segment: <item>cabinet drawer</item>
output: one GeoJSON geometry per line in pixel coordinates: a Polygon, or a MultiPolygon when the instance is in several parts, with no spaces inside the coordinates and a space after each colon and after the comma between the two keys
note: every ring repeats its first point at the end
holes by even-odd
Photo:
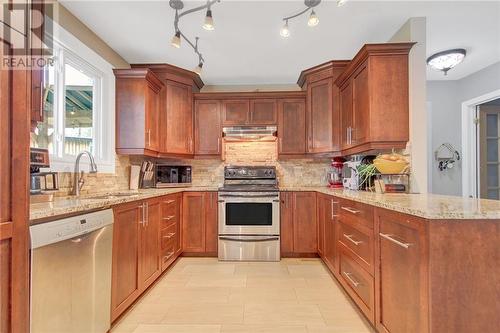
{"type": "Polygon", "coordinates": [[[174,212],[163,215],[161,218],[161,230],[163,230],[179,223],[179,215],[176,213],[178,212],[174,212]]]}
{"type": "Polygon", "coordinates": [[[161,267],[162,271],[166,269],[175,259],[175,242],[171,241],[172,242],[169,242],[167,247],[161,251],[161,267]]]}
{"type": "Polygon", "coordinates": [[[360,266],[351,256],[348,249],[343,245],[339,243],[340,257],[340,263],[339,270],[341,282],[349,294],[371,322],[374,323],[374,282],[373,277],[360,266]]]}
{"type": "Polygon", "coordinates": [[[338,240],[351,251],[356,261],[372,275],[374,272],[373,266],[374,254],[374,239],[372,230],[361,226],[357,228],[346,223],[340,222],[338,224],[339,231],[338,240]]]}
{"type": "Polygon", "coordinates": [[[167,249],[170,245],[170,243],[173,243],[174,247],[176,241],[178,237],[177,232],[177,224],[175,223],[161,231],[161,241],[160,239],[161,245],[161,250],[167,249]]]}
{"type": "Polygon", "coordinates": [[[339,214],[341,220],[346,220],[354,223],[358,223],[367,227],[373,230],[374,210],[372,206],[344,199],[340,201],[340,207],[339,214]]]}

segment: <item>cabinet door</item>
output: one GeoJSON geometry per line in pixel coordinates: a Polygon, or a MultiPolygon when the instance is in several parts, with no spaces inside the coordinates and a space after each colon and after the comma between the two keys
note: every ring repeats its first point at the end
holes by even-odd
{"type": "Polygon", "coordinates": [[[317,253],[317,231],[316,208],[316,196],[315,192],[294,192],[293,205],[294,209],[293,226],[293,235],[294,253],[317,253]]]}
{"type": "Polygon", "coordinates": [[[139,276],[141,292],[147,288],[159,275],[161,271],[160,262],[160,244],[158,236],[160,232],[160,203],[158,199],[152,199],[145,202],[143,222],[140,227],[141,235],[141,255],[139,276]]]}
{"type": "Polygon", "coordinates": [[[205,198],[206,198],[205,205],[205,212],[206,224],[205,231],[206,229],[205,242],[205,251],[207,254],[216,255],[218,250],[218,196],[217,192],[207,192],[205,198]]]}
{"type": "Polygon", "coordinates": [[[327,216],[327,207],[329,203],[328,197],[323,195],[317,195],[317,223],[318,229],[317,227],[318,246],[317,251],[321,258],[325,258],[326,252],[325,248],[327,221],[326,222],[327,216]]]}
{"type": "Polygon", "coordinates": [[[380,291],[379,298],[378,325],[388,332],[423,332],[427,330],[424,324],[426,314],[421,315],[420,311],[422,298],[421,293],[428,286],[424,285],[425,268],[425,258],[421,255],[425,234],[423,230],[419,230],[425,223],[403,215],[389,212],[379,214],[379,233],[378,237],[379,247],[379,283],[377,287],[380,291]]]}
{"type": "Polygon", "coordinates": [[[281,249],[282,257],[293,253],[293,192],[281,192],[280,195],[281,202],[280,207],[280,227],[281,249]]]}
{"type": "Polygon", "coordinates": [[[222,103],[222,125],[243,125],[248,124],[249,120],[249,100],[224,100],[222,103]]]}
{"type": "Polygon", "coordinates": [[[357,145],[362,144],[368,141],[368,124],[370,117],[369,107],[370,107],[369,95],[368,72],[366,65],[360,69],[354,76],[352,80],[353,107],[352,116],[352,144],[357,145]]]}
{"type": "Polygon", "coordinates": [[[332,78],[328,78],[310,84],[308,87],[308,119],[308,152],[313,153],[318,153],[331,152],[333,149],[333,137],[332,118],[333,106],[332,101],[333,87],[332,78]]]}
{"type": "Polygon", "coordinates": [[[353,125],[352,121],[353,103],[352,86],[352,82],[348,81],[345,85],[340,88],[340,97],[341,129],[340,134],[341,148],[344,149],[351,147],[351,133],[353,125]]]}
{"type": "Polygon", "coordinates": [[[303,99],[284,99],[279,101],[278,106],[278,135],[279,145],[278,150],[279,154],[305,154],[306,150],[306,125],[305,102],[303,99]]]}
{"type": "Polygon", "coordinates": [[[194,149],[192,137],[193,131],[192,90],[191,86],[186,85],[172,81],[166,80],[166,87],[167,90],[166,99],[167,116],[165,132],[166,130],[166,153],[179,154],[192,154],[194,149]]]}
{"type": "Polygon", "coordinates": [[[330,267],[334,269],[334,273],[337,272],[337,264],[338,260],[337,251],[337,230],[339,202],[335,197],[329,196],[326,205],[326,212],[325,235],[325,258],[330,267]]]}
{"type": "Polygon", "coordinates": [[[221,137],[222,133],[221,128],[221,118],[220,114],[221,104],[219,100],[196,100],[195,105],[195,155],[221,155],[221,137]]]}
{"type": "Polygon", "coordinates": [[[205,194],[202,192],[187,192],[183,194],[183,212],[182,217],[183,221],[182,226],[182,246],[184,252],[205,252],[206,241],[205,237],[206,233],[205,200],[205,194]]]}
{"type": "Polygon", "coordinates": [[[112,320],[116,319],[124,310],[128,308],[140,294],[140,282],[138,278],[139,267],[140,223],[143,217],[142,202],[134,202],[119,206],[114,209],[113,243],[112,266],[112,289],[111,312],[112,320]]]}
{"type": "Polygon", "coordinates": [[[253,100],[250,100],[250,116],[249,120],[250,124],[255,125],[273,125],[277,123],[277,103],[275,99],[257,99],[253,100]]]}
{"type": "Polygon", "coordinates": [[[158,152],[160,149],[160,92],[155,90],[148,85],[146,89],[146,95],[145,114],[146,112],[145,121],[146,130],[145,133],[145,143],[146,148],[158,152]]]}

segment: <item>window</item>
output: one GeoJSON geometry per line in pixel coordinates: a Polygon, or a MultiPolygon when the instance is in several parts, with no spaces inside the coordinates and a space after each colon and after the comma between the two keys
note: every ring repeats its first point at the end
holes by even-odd
{"type": "MultiPolygon", "coordinates": [[[[102,103],[104,74],[69,49],[54,42],[54,59],[53,66],[49,66],[45,72],[44,103],[43,107],[44,121],[38,125],[34,135],[34,145],[41,148],[48,148],[51,160],[51,168],[56,171],[70,171],[77,155],[84,150],[90,151],[94,156],[98,165],[103,164],[114,165],[114,156],[107,147],[111,144],[107,133],[103,133],[102,129],[109,124],[109,117],[103,115],[102,103]]],[[[98,171],[104,171],[100,167],[98,171]]]]}

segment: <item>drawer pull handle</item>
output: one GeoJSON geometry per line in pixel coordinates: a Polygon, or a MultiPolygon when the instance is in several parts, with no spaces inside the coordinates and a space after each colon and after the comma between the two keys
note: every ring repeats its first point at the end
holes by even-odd
{"type": "Polygon", "coordinates": [[[390,241],[406,249],[407,249],[413,244],[409,243],[406,243],[398,240],[392,237],[394,236],[390,234],[386,234],[380,233],[378,234],[385,239],[390,241]]]}
{"type": "Polygon", "coordinates": [[[356,210],[352,208],[348,207],[346,207],[342,206],[341,209],[342,209],[349,212],[353,214],[358,214],[361,212],[358,210],[356,210]]]}
{"type": "Polygon", "coordinates": [[[176,216],[174,215],[170,215],[170,216],[165,217],[162,219],[168,221],[174,218],[176,216]]]}
{"type": "Polygon", "coordinates": [[[176,233],[170,233],[168,234],[163,236],[163,238],[169,239],[173,237],[175,234],[176,233]]]}
{"type": "Polygon", "coordinates": [[[170,204],[175,202],[175,200],[168,200],[164,203],[169,204],[170,204]]]}
{"type": "Polygon", "coordinates": [[[348,280],[355,286],[353,287],[358,287],[360,284],[361,283],[356,281],[351,277],[352,275],[352,273],[349,273],[344,271],[343,273],[348,280]]]}
{"type": "Polygon", "coordinates": [[[173,252],[169,252],[165,257],[164,255],[163,260],[164,262],[171,258],[173,256],[174,252],[172,251],[173,252]]]}
{"type": "Polygon", "coordinates": [[[364,242],[362,241],[357,241],[351,237],[353,237],[353,235],[351,235],[343,234],[344,237],[357,246],[362,243],[364,242]]]}

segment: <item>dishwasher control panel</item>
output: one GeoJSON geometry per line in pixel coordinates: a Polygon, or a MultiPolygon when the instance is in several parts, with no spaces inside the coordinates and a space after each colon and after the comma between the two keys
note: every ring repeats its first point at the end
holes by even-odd
{"type": "Polygon", "coordinates": [[[30,226],[31,242],[32,249],[62,241],[83,235],[96,230],[113,223],[113,214],[112,209],[99,211],[85,214],[56,220],[45,223],[30,226]]]}

